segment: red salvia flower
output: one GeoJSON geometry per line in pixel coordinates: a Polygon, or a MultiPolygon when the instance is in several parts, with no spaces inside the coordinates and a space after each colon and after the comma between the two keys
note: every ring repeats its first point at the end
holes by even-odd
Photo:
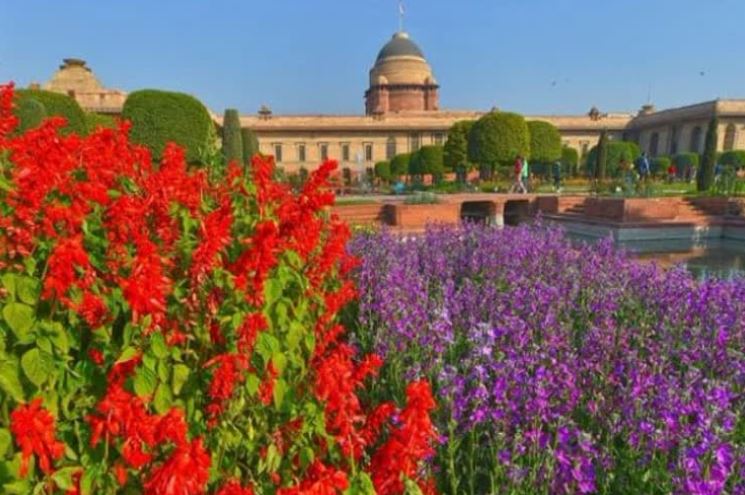
{"type": "Polygon", "coordinates": [[[21,448],[22,456],[20,468],[20,476],[25,477],[28,470],[28,460],[32,455],[36,455],[41,469],[44,473],[49,474],[53,471],[50,459],[59,459],[64,454],[64,444],[58,441],[55,436],[55,427],[53,415],[41,406],[42,398],[38,398],[26,405],[20,405],[10,414],[10,429],[17,445],[21,448]]]}
{"type": "Polygon", "coordinates": [[[161,465],[153,469],[150,476],[144,483],[144,495],[192,495],[203,494],[209,478],[210,456],[204,449],[202,445],[202,439],[198,438],[187,444],[177,446],[168,459],[161,465]]]}
{"type": "Polygon", "coordinates": [[[233,480],[227,482],[218,489],[215,495],[254,495],[253,489],[250,485],[242,487],[238,481],[233,480]]]}

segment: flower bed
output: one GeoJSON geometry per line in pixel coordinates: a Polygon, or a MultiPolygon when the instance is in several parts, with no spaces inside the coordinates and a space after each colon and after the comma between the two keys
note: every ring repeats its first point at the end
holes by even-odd
{"type": "Polygon", "coordinates": [[[323,163],[296,195],[272,180],[274,162],[267,158],[254,158],[250,175],[233,163],[192,170],[185,163],[183,150],[168,144],[159,163],[153,163],[146,149],[129,143],[126,123],[84,137],[59,135],[65,121],[53,118],[25,134],[16,135],[12,85],[0,89],[0,494],[81,494],[141,493],[157,495],[346,494],[389,494],[431,492],[432,486],[420,461],[430,455],[435,434],[428,414],[435,406],[427,381],[410,382],[400,402],[373,403],[359,398],[382,363],[377,354],[360,355],[345,342],[336,312],[356,294],[348,275],[355,261],[344,253],[349,228],[323,211],[335,200],[325,184],[336,163],[323,163]]]}
{"type": "Polygon", "coordinates": [[[376,351],[387,358],[376,393],[381,397],[399,396],[406,378],[427,377],[434,381],[441,408],[436,424],[445,436],[436,456],[441,489],[447,493],[489,494],[584,493],[623,494],[745,494],[745,281],[696,281],[683,270],[668,271],[631,261],[607,244],[573,247],[561,232],[537,226],[498,230],[468,225],[462,229],[438,228],[405,239],[384,233],[357,236],[350,249],[363,260],[356,274],[361,293],[357,313],[349,313],[357,322],[356,339],[363,349],[376,351]]]}

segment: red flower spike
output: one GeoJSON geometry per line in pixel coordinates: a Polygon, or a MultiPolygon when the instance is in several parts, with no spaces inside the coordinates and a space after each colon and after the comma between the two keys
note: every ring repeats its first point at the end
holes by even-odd
{"type": "Polygon", "coordinates": [[[41,406],[42,398],[38,398],[26,405],[20,405],[10,414],[10,429],[17,445],[21,448],[22,456],[20,468],[20,476],[25,477],[28,471],[28,459],[33,455],[37,456],[39,466],[45,474],[51,474],[53,470],[50,460],[61,458],[64,452],[64,444],[56,440],[54,418],[49,412],[41,406]]]}

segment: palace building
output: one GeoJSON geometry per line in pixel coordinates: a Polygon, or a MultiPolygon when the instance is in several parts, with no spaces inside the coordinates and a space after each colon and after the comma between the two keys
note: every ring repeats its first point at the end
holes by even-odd
{"type": "MultiPolygon", "coordinates": [[[[422,50],[407,33],[399,31],[380,49],[369,72],[369,86],[364,93],[365,113],[358,115],[278,115],[263,105],[256,114],[241,116],[241,126],[250,128],[256,133],[262,153],[274,155],[279,165],[289,172],[313,168],[326,158],[336,158],[341,166],[360,172],[378,161],[392,158],[396,154],[415,151],[424,145],[445,143],[450,125],[460,120],[477,119],[489,110],[453,110],[440,108],[439,99],[440,86],[422,50]]],[[[667,155],[690,151],[701,152],[708,123],[715,114],[719,117],[719,150],[745,149],[745,99],[721,99],[687,106],[658,111],[651,105],[644,105],[637,113],[606,113],[594,107],[584,115],[525,115],[527,120],[543,120],[551,123],[559,129],[564,145],[577,149],[581,157],[596,143],[602,130],[606,130],[611,138],[634,140],[652,156],[667,155]]],[[[67,58],[53,77],[43,88],[71,95],[88,111],[112,114],[120,113],[127,94],[121,91],[104,88],[83,60],[67,58]]],[[[214,115],[216,124],[221,125],[221,117],[214,115]]]]}

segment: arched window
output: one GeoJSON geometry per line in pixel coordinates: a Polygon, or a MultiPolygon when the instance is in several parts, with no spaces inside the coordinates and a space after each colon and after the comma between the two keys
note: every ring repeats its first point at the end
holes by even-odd
{"type": "Polygon", "coordinates": [[[700,150],[701,136],[702,130],[700,126],[696,126],[691,130],[689,149],[693,152],[699,152],[700,150]]]}
{"type": "Polygon", "coordinates": [[[395,137],[391,136],[387,139],[386,146],[386,159],[390,160],[391,159],[395,156],[397,151],[396,148],[396,141],[395,137]]]}
{"type": "Polygon", "coordinates": [[[658,154],[659,142],[659,134],[658,132],[654,132],[651,134],[649,148],[649,153],[651,156],[655,156],[658,154]]]}
{"type": "Polygon", "coordinates": [[[731,123],[726,126],[723,147],[724,151],[730,151],[734,149],[736,140],[736,128],[734,124],[731,123]]]}

